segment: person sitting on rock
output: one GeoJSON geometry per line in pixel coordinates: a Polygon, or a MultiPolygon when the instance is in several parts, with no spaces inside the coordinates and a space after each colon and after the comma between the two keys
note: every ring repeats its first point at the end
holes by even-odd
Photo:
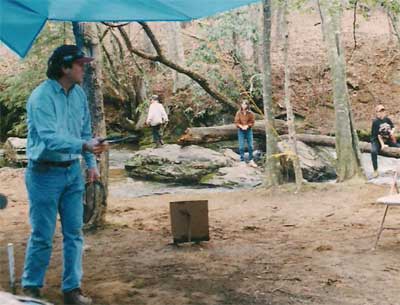
{"type": "Polygon", "coordinates": [[[163,145],[164,144],[162,138],[161,132],[160,132],[162,125],[167,123],[168,121],[168,117],[166,112],[163,106],[159,101],[159,97],[157,95],[153,95],[151,99],[151,103],[149,109],[148,116],[146,122],[147,125],[151,126],[152,130],[153,140],[156,145],[157,148],[163,145]]]}
{"type": "Polygon", "coordinates": [[[245,139],[247,143],[249,155],[249,165],[253,167],[257,167],[257,165],[253,159],[253,133],[252,128],[255,122],[255,117],[253,113],[249,110],[249,104],[247,100],[243,100],[240,108],[236,114],[234,121],[238,129],[238,135],[240,158],[240,162],[245,162],[244,154],[245,148],[245,139]]]}
{"type": "Polygon", "coordinates": [[[382,104],[375,107],[376,113],[376,117],[373,121],[371,131],[371,155],[374,172],[373,177],[375,178],[379,176],[378,171],[378,155],[381,150],[386,147],[400,147],[394,135],[395,128],[393,122],[386,115],[385,108],[382,104]]]}

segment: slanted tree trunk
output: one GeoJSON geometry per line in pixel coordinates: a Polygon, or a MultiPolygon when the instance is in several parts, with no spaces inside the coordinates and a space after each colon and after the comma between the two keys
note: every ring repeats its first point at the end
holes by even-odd
{"type": "Polygon", "coordinates": [[[333,87],[333,96],[335,108],[335,117],[337,164],[338,181],[345,181],[358,175],[362,175],[361,160],[358,137],[354,125],[346,81],[346,67],[344,51],[341,40],[341,3],[337,0],[325,0],[321,2],[321,9],[324,23],[323,27],[325,31],[324,35],[327,48],[333,87]]]}
{"type": "MultiPolygon", "coordinates": [[[[176,62],[185,67],[185,59],[184,50],[181,32],[181,26],[179,22],[171,22],[169,25],[169,32],[168,53],[172,61],[176,62]]],[[[180,73],[173,69],[172,68],[173,78],[173,94],[180,90],[185,88],[188,84],[188,78],[184,75],[180,73]]]]}
{"type": "MultiPolygon", "coordinates": [[[[88,99],[91,116],[93,135],[104,137],[106,136],[106,130],[103,99],[102,88],[102,73],[100,59],[100,46],[98,36],[96,30],[95,25],[90,23],[81,23],[73,22],[73,30],[77,46],[83,50],[87,55],[96,58],[93,62],[87,65],[83,83],[83,87],[86,93],[88,99]]],[[[103,153],[98,162],[98,166],[100,173],[102,182],[106,191],[106,199],[108,192],[108,158],[109,160],[108,153],[103,153]]],[[[97,211],[94,211],[94,216],[88,225],[95,227],[101,226],[105,222],[105,218],[107,206],[106,201],[105,204],[100,203],[96,203],[97,211]]]]}
{"type": "Polygon", "coordinates": [[[263,99],[265,123],[266,135],[266,184],[269,186],[273,186],[281,184],[283,180],[281,164],[279,158],[277,157],[279,153],[278,144],[277,146],[278,141],[277,134],[274,125],[274,119],[272,97],[271,65],[270,57],[271,47],[271,0],[263,0],[263,76],[263,99]]]}
{"type": "Polygon", "coordinates": [[[293,109],[290,98],[290,74],[289,51],[289,28],[288,13],[289,15],[288,6],[288,0],[284,0],[283,9],[283,20],[284,42],[283,48],[284,54],[284,70],[285,78],[284,85],[284,97],[285,105],[287,113],[287,121],[289,136],[289,143],[291,150],[291,154],[290,159],[292,160],[295,174],[295,179],[298,191],[301,187],[303,178],[300,162],[298,154],[296,134],[293,109]]]}

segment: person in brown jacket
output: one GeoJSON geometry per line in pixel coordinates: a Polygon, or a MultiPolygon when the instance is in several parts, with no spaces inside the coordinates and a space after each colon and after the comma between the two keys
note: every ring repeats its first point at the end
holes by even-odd
{"type": "Polygon", "coordinates": [[[249,103],[247,100],[243,100],[240,108],[235,117],[235,123],[238,129],[238,136],[240,157],[240,161],[243,162],[245,161],[244,155],[245,147],[245,140],[247,143],[249,155],[249,165],[253,167],[257,167],[257,165],[253,159],[253,133],[252,128],[255,122],[255,118],[254,114],[250,111],[249,107],[249,103]]]}

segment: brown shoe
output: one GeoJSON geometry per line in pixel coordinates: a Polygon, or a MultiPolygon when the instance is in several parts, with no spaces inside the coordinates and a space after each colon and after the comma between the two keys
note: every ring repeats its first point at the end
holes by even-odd
{"type": "Polygon", "coordinates": [[[91,305],[92,303],[92,299],[83,295],[81,289],[79,288],[77,288],[67,292],[64,292],[64,305],[91,305]]]}
{"type": "Polygon", "coordinates": [[[23,295],[29,297],[39,299],[41,297],[40,290],[38,287],[30,286],[25,286],[27,287],[23,287],[22,292],[23,295]]]}

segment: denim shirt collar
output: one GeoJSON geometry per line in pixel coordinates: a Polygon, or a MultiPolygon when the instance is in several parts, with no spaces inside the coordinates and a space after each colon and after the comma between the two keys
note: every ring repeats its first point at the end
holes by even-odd
{"type": "Polygon", "coordinates": [[[67,94],[71,93],[74,88],[75,88],[75,84],[71,87],[68,93],[65,93],[64,89],[61,85],[57,80],[49,79],[49,81],[52,87],[56,93],[63,93],[67,95],[67,94]]]}

